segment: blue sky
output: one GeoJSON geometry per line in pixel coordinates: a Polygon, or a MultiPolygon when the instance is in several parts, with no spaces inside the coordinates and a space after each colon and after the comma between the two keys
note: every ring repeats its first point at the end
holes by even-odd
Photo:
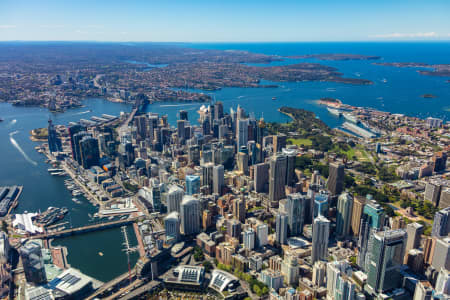
{"type": "Polygon", "coordinates": [[[71,1],[57,0],[0,0],[0,40],[84,40],[107,41],[173,41],[177,42],[278,41],[355,41],[378,40],[450,40],[450,0],[309,0],[285,1],[281,0],[261,1],[246,0],[210,1],[190,0],[144,0],[140,1],[126,0],[76,0],[71,1]]]}

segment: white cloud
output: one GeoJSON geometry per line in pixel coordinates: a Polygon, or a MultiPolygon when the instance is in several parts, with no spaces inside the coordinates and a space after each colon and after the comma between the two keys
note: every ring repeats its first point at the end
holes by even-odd
{"type": "Polygon", "coordinates": [[[417,33],[394,33],[384,34],[370,35],[369,38],[393,39],[405,39],[424,38],[432,38],[449,37],[450,35],[450,34],[446,34],[442,35],[435,32],[419,32],[417,33]]]}
{"type": "Polygon", "coordinates": [[[63,25],[41,25],[38,27],[46,29],[58,29],[66,27],[63,25]]]}
{"type": "Polygon", "coordinates": [[[0,29],[12,29],[18,27],[15,25],[0,25],[0,29]]]}

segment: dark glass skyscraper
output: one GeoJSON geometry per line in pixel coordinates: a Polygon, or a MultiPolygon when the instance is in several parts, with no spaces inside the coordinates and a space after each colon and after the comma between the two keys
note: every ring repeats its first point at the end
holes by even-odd
{"type": "Polygon", "coordinates": [[[376,294],[392,290],[401,286],[401,279],[400,268],[403,263],[404,251],[406,240],[406,232],[401,229],[399,230],[390,230],[374,233],[372,237],[373,242],[369,252],[369,261],[367,270],[368,276],[367,282],[368,290],[371,294],[376,294]]]}
{"type": "Polygon", "coordinates": [[[76,155],[78,145],[74,140],[74,136],[78,133],[86,130],[86,128],[84,126],[77,124],[73,125],[68,127],[68,128],[70,139],[71,146],[72,152],[72,156],[74,160],[77,160],[76,155]]]}
{"type": "Polygon", "coordinates": [[[269,201],[277,201],[285,197],[285,189],[287,161],[286,156],[282,155],[277,155],[271,159],[270,163],[269,180],[269,201]]]}
{"type": "Polygon", "coordinates": [[[89,136],[85,136],[80,142],[81,158],[81,163],[83,167],[83,168],[88,169],[92,167],[93,166],[98,166],[99,164],[100,155],[99,150],[98,140],[94,138],[89,136]]]}
{"type": "Polygon", "coordinates": [[[55,127],[54,127],[51,119],[49,119],[48,122],[48,139],[49,151],[52,152],[57,152],[62,151],[62,148],[61,141],[57,134],[55,127]]]}

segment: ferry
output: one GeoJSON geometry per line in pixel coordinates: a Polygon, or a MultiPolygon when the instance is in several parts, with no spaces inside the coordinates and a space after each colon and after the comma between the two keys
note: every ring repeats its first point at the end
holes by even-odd
{"type": "Polygon", "coordinates": [[[63,171],[58,171],[56,172],[51,172],[50,175],[55,176],[63,176],[67,174],[63,171]]]}
{"type": "Polygon", "coordinates": [[[63,172],[64,170],[63,169],[55,168],[50,168],[49,167],[48,172],[52,173],[53,172],[63,172]]]}
{"type": "Polygon", "coordinates": [[[342,111],[340,110],[328,107],[327,108],[328,112],[329,112],[334,115],[340,117],[342,116],[342,111]]]}
{"type": "Polygon", "coordinates": [[[78,204],[81,204],[81,201],[76,198],[72,198],[72,201],[78,204]]]}
{"type": "Polygon", "coordinates": [[[384,83],[387,83],[387,79],[385,78],[384,77],[381,81],[384,83]]]}
{"type": "Polygon", "coordinates": [[[272,97],[272,100],[277,100],[277,97],[272,97]]]}

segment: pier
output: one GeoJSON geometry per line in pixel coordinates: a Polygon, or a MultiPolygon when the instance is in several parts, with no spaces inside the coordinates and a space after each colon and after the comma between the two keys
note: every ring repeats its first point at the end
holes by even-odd
{"type": "Polygon", "coordinates": [[[60,238],[80,234],[96,231],[112,228],[118,227],[130,224],[134,222],[137,218],[133,217],[128,219],[102,223],[74,228],[69,229],[55,232],[50,232],[42,234],[36,235],[29,237],[32,239],[47,239],[60,238]]]}

